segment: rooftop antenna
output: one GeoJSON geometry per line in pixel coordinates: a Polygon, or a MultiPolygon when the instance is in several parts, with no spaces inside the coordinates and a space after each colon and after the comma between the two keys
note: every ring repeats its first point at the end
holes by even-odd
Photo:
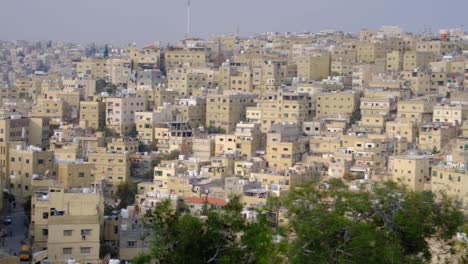
{"type": "Polygon", "coordinates": [[[191,0],[187,0],[187,25],[186,38],[188,38],[190,34],[190,12],[191,12],[190,8],[191,0]]]}

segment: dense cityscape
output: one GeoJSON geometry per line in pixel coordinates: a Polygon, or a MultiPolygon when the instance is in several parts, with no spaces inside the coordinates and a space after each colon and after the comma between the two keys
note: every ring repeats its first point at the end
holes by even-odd
{"type": "Polygon", "coordinates": [[[177,43],[86,44],[51,41],[0,41],[0,188],[3,192],[0,228],[0,263],[88,264],[149,263],[468,263],[468,243],[465,220],[468,204],[468,34],[461,28],[441,29],[434,32],[410,33],[395,25],[349,33],[336,30],[324,30],[314,33],[260,33],[248,38],[237,34],[219,35],[204,39],[189,36],[189,23],[187,36],[177,43]]]}

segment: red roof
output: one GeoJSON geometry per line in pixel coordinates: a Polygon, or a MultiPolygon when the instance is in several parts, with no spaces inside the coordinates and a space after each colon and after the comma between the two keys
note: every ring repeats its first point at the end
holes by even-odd
{"type": "Polygon", "coordinates": [[[148,49],[159,50],[159,48],[153,45],[145,47],[142,49],[148,49]]]}
{"type": "MultiPolygon", "coordinates": [[[[199,204],[204,204],[206,201],[206,197],[185,197],[184,199],[186,203],[199,204]]],[[[214,205],[225,206],[227,203],[225,199],[218,198],[212,197],[208,197],[208,204],[214,205]]]]}

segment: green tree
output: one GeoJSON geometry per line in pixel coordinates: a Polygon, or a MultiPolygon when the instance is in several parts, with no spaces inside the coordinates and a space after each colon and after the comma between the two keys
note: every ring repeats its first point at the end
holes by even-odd
{"type": "Polygon", "coordinates": [[[444,196],[439,202],[431,192],[412,192],[394,183],[376,184],[369,190],[362,189],[358,192],[352,192],[341,180],[332,180],[325,184],[314,183],[291,192],[286,203],[288,210],[293,239],[290,244],[289,251],[289,260],[293,263],[303,263],[313,259],[315,263],[425,263],[431,260],[431,255],[427,239],[435,239],[443,245],[448,245],[455,232],[463,223],[463,216],[460,210],[448,199],[444,196]]]}
{"type": "Polygon", "coordinates": [[[221,210],[209,210],[206,216],[198,217],[177,212],[173,209],[169,201],[165,201],[159,204],[149,216],[147,221],[151,223],[152,230],[151,235],[153,241],[150,254],[142,255],[135,259],[135,263],[188,263],[277,263],[275,251],[277,248],[273,241],[273,232],[264,219],[262,219],[255,223],[247,223],[241,215],[242,206],[238,198],[234,198],[221,210]]]}
{"type": "Polygon", "coordinates": [[[106,60],[109,56],[109,48],[107,44],[106,44],[103,52],[103,56],[106,60]]]}
{"type": "Polygon", "coordinates": [[[135,199],[136,191],[136,184],[128,181],[123,183],[119,184],[116,192],[116,196],[120,201],[117,207],[118,209],[125,208],[129,205],[133,204],[135,199]]]}

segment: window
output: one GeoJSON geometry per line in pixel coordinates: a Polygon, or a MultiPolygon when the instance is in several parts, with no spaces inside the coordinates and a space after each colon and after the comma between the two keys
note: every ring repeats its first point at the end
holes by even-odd
{"type": "Polygon", "coordinates": [[[83,236],[90,235],[91,233],[91,229],[82,229],[81,232],[82,237],[83,236]]]}
{"type": "Polygon", "coordinates": [[[64,230],[63,233],[64,236],[72,236],[72,234],[73,230],[64,230]]]}
{"type": "Polygon", "coordinates": [[[44,164],[44,160],[43,159],[39,159],[38,162],[38,164],[44,164]]]}
{"type": "Polygon", "coordinates": [[[77,175],[80,177],[84,177],[85,176],[83,172],[81,172],[77,175]]]}
{"type": "Polygon", "coordinates": [[[72,254],[72,248],[64,248],[62,249],[63,253],[64,254],[72,254]]]}
{"type": "Polygon", "coordinates": [[[44,236],[48,236],[48,229],[42,229],[42,233],[44,236]]]}
{"type": "Polygon", "coordinates": [[[43,219],[48,219],[49,214],[47,213],[49,212],[44,212],[43,215],[43,219]]]}
{"type": "Polygon", "coordinates": [[[136,247],[136,242],[134,241],[128,241],[127,244],[128,247],[136,247]]]}
{"type": "Polygon", "coordinates": [[[91,251],[91,247],[81,247],[80,249],[80,253],[90,253],[91,251]]]}

